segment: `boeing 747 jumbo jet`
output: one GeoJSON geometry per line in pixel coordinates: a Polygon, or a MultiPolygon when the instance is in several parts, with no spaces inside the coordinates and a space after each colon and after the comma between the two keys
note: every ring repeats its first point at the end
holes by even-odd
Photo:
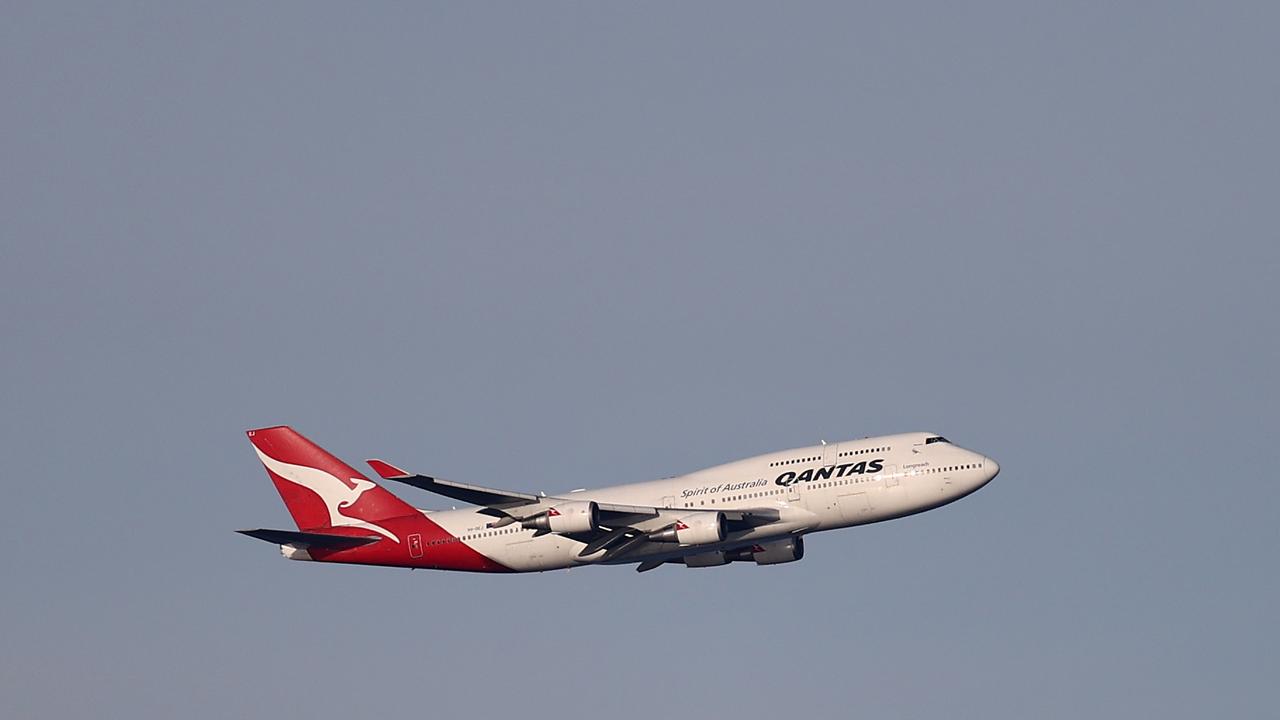
{"type": "Polygon", "coordinates": [[[739,561],[770,565],[801,560],[807,534],[904,517],[948,504],[981,488],[997,475],[1000,466],[989,457],[959,447],[932,433],[909,433],[812,446],[756,456],[666,479],[549,496],[489,488],[410,473],[381,460],[366,461],[381,479],[408,484],[476,507],[436,511],[416,509],[286,425],[246,432],[299,530],[241,529],[242,534],[279,545],[284,557],[295,560],[478,572],[531,572],[598,564],[636,564],[641,573],[668,563],[708,568],[739,561]]]}

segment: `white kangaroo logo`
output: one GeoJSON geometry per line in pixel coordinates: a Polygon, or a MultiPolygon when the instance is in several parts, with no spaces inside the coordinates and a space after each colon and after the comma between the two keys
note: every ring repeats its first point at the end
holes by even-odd
{"type": "Polygon", "coordinates": [[[365,527],[399,543],[398,537],[381,526],[342,514],[339,510],[353,506],[366,491],[377,486],[371,481],[361,478],[352,478],[348,481],[344,481],[333,475],[320,469],[282,462],[265,454],[255,446],[255,450],[263,463],[271,472],[288,481],[306,488],[318,495],[325,504],[329,514],[331,526],[350,526],[365,527]]]}

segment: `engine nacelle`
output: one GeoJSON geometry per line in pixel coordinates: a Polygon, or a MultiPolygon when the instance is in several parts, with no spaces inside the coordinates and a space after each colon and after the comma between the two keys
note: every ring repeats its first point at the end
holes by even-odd
{"type": "Polygon", "coordinates": [[[696,545],[716,543],[723,541],[726,535],[727,525],[724,514],[720,512],[709,513],[703,512],[681,518],[667,528],[649,534],[648,539],[655,542],[671,542],[683,545],[696,545]]]}
{"type": "Polygon", "coordinates": [[[751,557],[759,565],[770,565],[798,561],[804,557],[804,545],[802,536],[793,536],[787,538],[756,544],[751,549],[751,557]]]}
{"type": "Polygon", "coordinates": [[[685,565],[690,568],[703,567],[713,567],[727,564],[731,561],[727,553],[720,551],[710,552],[684,556],[682,559],[685,565]]]}
{"type": "Polygon", "coordinates": [[[544,512],[521,521],[522,528],[562,534],[591,532],[598,528],[598,505],[591,501],[582,502],[570,501],[553,506],[544,512]]]}

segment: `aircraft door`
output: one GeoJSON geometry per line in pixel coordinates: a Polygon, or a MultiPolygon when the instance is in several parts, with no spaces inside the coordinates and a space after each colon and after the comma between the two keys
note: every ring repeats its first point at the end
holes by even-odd
{"type": "Polygon", "coordinates": [[[822,447],[823,453],[823,466],[831,466],[837,464],[838,454],[838,444],[824,442],[822,447]]]}
{"type": "Polygon", "coordinates": [[[882,500],[879,504],[881,509],[886,512],[895,512],[906,508],[908,504],[906,487],[901,482],[902,476],[897,465],[887,465],[884,469],[885,476],[883,481],[884,485],[882,500]]]}

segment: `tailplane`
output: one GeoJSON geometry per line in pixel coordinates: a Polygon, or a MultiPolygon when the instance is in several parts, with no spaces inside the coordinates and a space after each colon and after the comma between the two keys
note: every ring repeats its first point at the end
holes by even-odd
{"type": "Polygon", "coordinates": [[[414,508],[288,426],[277,426],[246,431],[248,437],[300,531],[313,531],[336,527],[365,528],[399,543],[399,538],[378,524],[382,520],[416,514],[414,508]]]}
{"type": "Polygon", "coordinates": [[[344,550],[379,542],[383,537],[376,535],[354,536],[266,529],[252,529],[250,530],[237,530],[238,533],[274,544],[283,545],[291,545],[301,549],[316,547],[329,550],[344,550]]]}

